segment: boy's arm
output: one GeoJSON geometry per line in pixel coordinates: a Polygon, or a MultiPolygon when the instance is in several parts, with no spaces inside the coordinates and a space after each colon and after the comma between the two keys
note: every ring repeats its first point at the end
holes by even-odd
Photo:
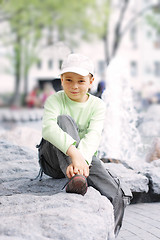
{"type": "Polygon", "coordinates": [[[72,164],[67,168],[67,175],[70,179],[74,174],[78,173],[83,175],[87,177],[89,174],[89,165],[91,164],[92,158],[94,154],[98,148],[103,128],[104,124],[105,114],[106,107],[104,102],[99,99],[95,101],[97,102],[93,102],[93,104],[90,108],[93,106],[93,110],[91,116],[90,114],[89,125],[87,131],[85,135],[81,140],[77,148],[73,145],[69,147],[67,153],[71,158],[72,160],[72,164]]]}
{"type": "Polygon", "coordinates": [[[66,172],[67,176],[70,178],[76,174],[81,174],[87,177],[89,174],[89,167],[85,160],[80,152],[73,144],[75,141],[72,137],[61,129],[57,123],[57,117],[62,114],[60,110],[62,107],[60,103],[60,99],[56,99],[56,98],[55,94],[47,99],[44,109],[43,121],[42,134],[43,138],[50,142],[59,149],[65,154],[66,154],[71,157],[72,164],[69,165],[66,172]]]}
{"type": "Polygon", "coordinates": [[[66,171],[66,173],[68,177],[69,178],[73,177],[76,174],[80,174],[86,176],[84,177],[88,177],[89,173],[89,166],[86,162],[84,158],[78,149],[73,145],[72,145],[68,148],[67,155],[70,156],[72,162],[68,167],[66,171]]]}
{"type": "Polygon", "coordinates": [[[104,125],[105,114],[106,108],[105,103],[101,100],[99,98],[98,104],[94,106],[94,110],[90,118],[89,125],[87,131],[85,135],[81,140],[78,147],[79,150],[82,154],[85,159],[89,164],[90,166],[92,159],[92,158],[95,153],[98,149],[101,137],[102,132],[104,125]]]}
{"type": "Polygon", "coordinates": [[[47,99],[44,107],[44,111],[42,125],[42,137],[46,140],[48,141],[60,150],[65,154],[70,146],[71,145],[75,142],[75,139],[74,139],[68,134],[61,129],[57,123],[57,117],[62,114],[61,113],[62,106],[60,97],[57,97],[57,94],[54,94],[47,99]]]}
{"type": "Polygon", "coordinates": [[[46,102],[44,108],[43,122],[42,133],[42,137],[53,144],[55,146],[59,149],[65,154],[66,154],[71,157],[72,164],[69,165],[66,172],[67,176],[70,178],[76,174],[81,174],[87,177],[89,174],[89,167],[84,158],[80,152],[73,144],[75,141],[72,137],[61,129],[57,123],[57,117],[61,114],[61,110],[62,106],[60,103],[60,99],[56,99],[56,95],[52,95],[54,96],[49,97],[46,102]]]}

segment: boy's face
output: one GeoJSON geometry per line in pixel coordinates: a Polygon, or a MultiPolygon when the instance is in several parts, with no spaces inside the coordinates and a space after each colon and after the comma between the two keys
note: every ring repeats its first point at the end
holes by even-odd
{"type": "Polygon", "coordinates": [[[92,83],[94,80],[94,78],[89,75],[85,76],[82,76],[78,74],[70,72],[66,72],[68,73],[64,73],[61,77],[61,82],[64,90],[68,97],[72,100],[78,102],[83,102],[87,101],[88,97],[87,93],[89,88],[91,87],[92,83]]]}

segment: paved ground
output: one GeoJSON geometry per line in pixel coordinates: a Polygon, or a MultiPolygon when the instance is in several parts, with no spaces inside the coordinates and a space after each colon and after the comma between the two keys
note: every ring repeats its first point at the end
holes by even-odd
{"type": "Polygon", "coordinates": [[[129,205],[126,209],[125,215],[124,218],[123,225],[119,234],[116,240],[155,240],[160,239],[160,202],[156,203],[147,203],[135,204],[129,205]]]}

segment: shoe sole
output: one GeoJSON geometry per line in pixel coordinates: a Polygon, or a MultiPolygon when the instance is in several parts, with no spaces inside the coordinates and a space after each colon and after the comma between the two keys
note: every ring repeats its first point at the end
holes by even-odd
{"type": "Polygon", "coordinates": [[[66,192],[69,193],[75,193],[83,195],[86,195],[84,194],[88,191],[87,190],[88,187],[86,178],[82,175],[76,175],[72,177],[66,187],[66,192]]]}

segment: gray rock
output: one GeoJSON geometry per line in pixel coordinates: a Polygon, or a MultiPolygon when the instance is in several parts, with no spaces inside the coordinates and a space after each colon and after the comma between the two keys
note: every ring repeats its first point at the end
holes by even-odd
{"type": "Polygon", "coordinates": [[[37,121],[42,119],[43,111],[43,109],[27,109],[23,108],[19,109],[13,109],[3,108],[5,109],[0,109],[0,121],[7,121],[22,122],[33,121],[37,121]]]}
{"type": "Polygon", "coordinates": [[[38,161],[36,152],[24,147],[17,146],[1,140],[0,145],[0,163],[1,187],[0,210],[0,217],[1,221],[0,228],[0,239],[3,240],[23,240],[27,239],[38,240],[36,239],[43,240],[51,239],[62,240],[69,240],[73,239],[80,240],[110,240],[114,239],[114,222],[113,209],[112,205],[108,199],[100,194],[99,192],[91,187],[89,187],[85,197],[77,194],[67,194],[62,188],[66,182],[66,179],[54,179],[44,176],[43,180],[40,182],[36,180],[32,181],[29,179],[35,177],[38,172],[38,161]]]}
{"type": "Polygon", "coordinates": [[[160,194],[160,166],[159,168],[153,167],[153,169],[152,167],[148,173],[148,176],[151,182],[151,188],[153,192],[153,193],[158,194],[160,194]]]}
{"type": "Polygon", "coordinates": [[[90,240],[97,239],[101,240],[108,239],[114,239],[113,234],[113,215],[112,217],[113,210],[111,205],[108,200],[100,195],[97,191],[90,187],[88,191],[84,197],[80,195],[72,194],[60,193],[51,196],[45,195],[41,196],[30,194],[20,195],[18,194],[10,196],[3,196],[1,199],[1,228],[0,226],[1,240],[4,236],[8,236],[8,239],[15,239],[17,236],[21,239],[35,239],[33,240],[42,239],[55,239],[59,240],[61,239],[70,240],[74,238],[78,240],[90,240]]]}
{"type": "Polygon", "coordinates": [[[153,193],[158,194],[160,194],[160,162],[159,160],[155,160],[150,163],[144,162],[127,162],[128,166],[135,170],[133,170],[125,168],[125,170],[123,165],[121,166],[121,164],[116,164],[120,166],[113,166],[109,167],[118,175],[119,173],[119,177],[123,179],[121,180],[127,183],[128,183],[131,188],[131,191],[133,188],[135,192],[144,192],[142,191],[147,185],[145,193],[146,192],[148,192],[149,188],[153,193]]]}
{"type": "Polygon", "coordinates": [[[159,162],[160,161],[156,160],[150,163],[143,164],[143,167],[139,168],[139,172],[144,175],[149,179],[150,183],[150,188],[152,192],[156,194],[160,194],[160,165],[158,164],[159,162]]]}
{"type": "Polygon", "coordinates": [[[104,163],[106,169],[109,170],[112,174],[114,176],[118,177],[122,183],[127,185],[131,190],[133,192],[148,192],[149,188],[148,185],[149,181],[147,177],[141,174],[136,173],[134,170],[124,167],[124,165],[115,163],[104,163]]]}

